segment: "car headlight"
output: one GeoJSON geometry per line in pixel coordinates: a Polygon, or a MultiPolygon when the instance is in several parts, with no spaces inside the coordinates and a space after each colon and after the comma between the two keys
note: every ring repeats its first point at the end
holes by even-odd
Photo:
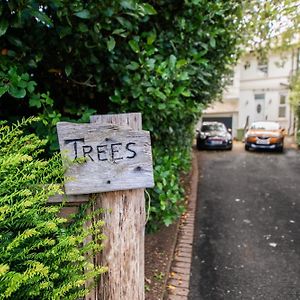
{"type": "Polygon", "coordinates": [[[246,133],[245,135],[245,139],[249,138],[250,137],[255,137],[257,136],[252,134],[246,133]]]}

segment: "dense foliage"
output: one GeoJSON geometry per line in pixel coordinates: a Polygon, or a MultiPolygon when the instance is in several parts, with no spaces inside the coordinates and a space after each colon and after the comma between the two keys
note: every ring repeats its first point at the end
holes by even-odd
{"type": "Polygon", "coordinates": [[[295,40],[295,37],[299,34],[300,26],[300,0],[248,0],[250,1],[245,1],[244,12],[245,17],[243,18],[244,32],[246,38],[244,41],[244,46],[246,46],[252,50],[258,49],[267,51],[271,48],[278,47],[284,49],[295,46],[295,42],[299,43],[299,39],[295,40]]]}
{"type": "Polygon", "coordinates": [[[71,1],[54,0],[50,1],[34,0],[13,1],[9,0],[0,3],[0,98],[0,118],[19,119],[23,115],[39,114],[42,120],[36,128],[39,134],[49,139],[52,151],[56,149],[54,125],[59,120],[87,121],[91,113],[124,112],[142,111],[144,128],[151,131],[155,164],[155,175],[156,187],[151,192],[152,200],[150,227],[161,223],[170,224],[183,211],[182,190],[179,177],[181,173],[188,168],[194,128],[203,108],[219,95],[224,84],[224,79],[230,71],[229,65],[236,61],[242,15],[241,1],[179,0],[163,0],[146,2],[139,0],[97,0],[89,1],[79,0],[71,1]]]}
{"type": "Polygon", "coordinates": [[[298,70],[292,77],[290,81],[290,88],[291,90],[289,96],[289,100],[296,117],[298,121],[297,134],[296,133],[297,143],[299,147],[300,145],[300,126],[299,122],[300,118],[300,71],[298,70]]]}
{"type": "Polygon", "coordinates": [[[86,279],[90,279],[91,285],[94,278],[106,270],[100,267],[96,268],[89,262],[87,254],[101,249],[100,223],[93,228],[84,227],[85,217],[83,208],[73,221],[67,224],[67,220],[58,216],[61,206],[54,206],[46,205],[49,197],[61,192],[60,185],[63,176],[59,156],[54,156],[48,160],[39,159],[46,143],[33,134],[24,135],[23,130],[25,126],[30,120],[11,127],[4,124],[0,125],[0,299],[77,299],[86,294],[91,287],[85,286],[86,279]],[[95,240],[88,243],[84,243],[87,236],[92,234],[95,236],[95,240]]]}

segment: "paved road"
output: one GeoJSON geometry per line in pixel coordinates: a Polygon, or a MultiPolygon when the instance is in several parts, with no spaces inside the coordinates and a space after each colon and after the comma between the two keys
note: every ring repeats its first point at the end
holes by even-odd
{"type": "Polygon", "coordinates": [[[203,151],[198,153],[200,173],[198,192],[198,204],[194,243],[189,300],[234,300],[238,299],[289,300],[300,299],[300,154],[297,150],[289,149],[282,154],[259,152],[244,152],[242,143],[234,146],[233,152],[203,151]]]}

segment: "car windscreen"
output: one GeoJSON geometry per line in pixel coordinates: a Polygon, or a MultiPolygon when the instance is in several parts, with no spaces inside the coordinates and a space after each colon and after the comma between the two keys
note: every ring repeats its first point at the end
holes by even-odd
{"type": "Polygon", "coordinates": [[[217,131],[226,131],[225,125],[221,124],[206,124],[202,126],[201,130],[202,132],[217,131]]]}
{"type": "Polygon", "coordinates": [[[269,122],[271,123],[263,122],[256,122],[258,123],[254,123],[251,125],[251,129],[255,129],[272,130],[278,130],[280,127],[281,126],[277,123],[273,123],[269,122]]]}

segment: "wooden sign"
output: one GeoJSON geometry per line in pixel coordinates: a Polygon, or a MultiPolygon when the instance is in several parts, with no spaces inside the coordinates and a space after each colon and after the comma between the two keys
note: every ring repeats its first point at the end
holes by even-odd
{"type": "Polygon", "coordinates": [[[97,193],[102,192],[152,187],[154,186],[150,134],[146,131],[133,131],[128,128],[111,124],[104,125],[95,123],[87,124],[78,124],[66,122],[58,122],[57,129],[60,148],[64,159],[64,163],[67,167],[66,176],[65,190],[68,195],[97,193]]]}

